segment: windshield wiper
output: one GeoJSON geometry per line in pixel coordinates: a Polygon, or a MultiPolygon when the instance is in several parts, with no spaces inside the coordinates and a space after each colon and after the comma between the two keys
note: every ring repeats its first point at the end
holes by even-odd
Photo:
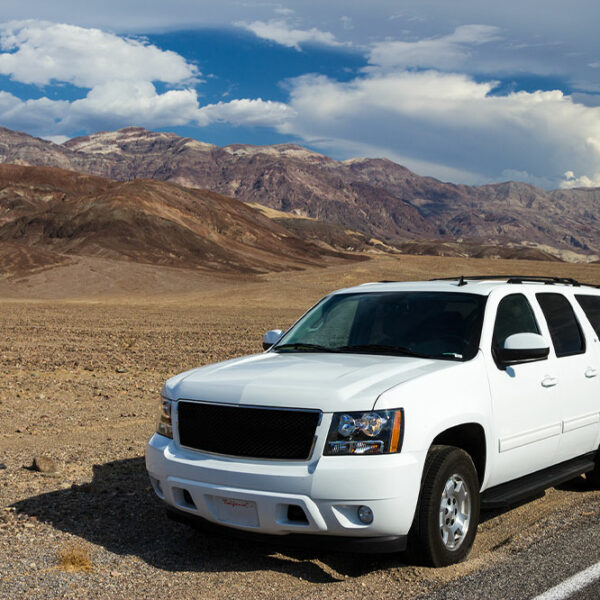
{"type": "Polygon", "coordinates": [[[306,352],[337,352],[337,349],[333,348],[330,348],[316,344],[307,343],[299,342],[294,343],[288,343],[279,345],[274,347],[273,350],[296,350],[306,352]]]}
{"type": "Polygon", "coordinates": [[[430,355],[415,352],[405,347],[388,345],[374,344],[364,344],[360,345],[349,345],[336,348],[335,351],[349,353],[385,354],[389,354],[422,358],[431,358],[430,355]]]}
{"type": "Polygon", "coordinates": [[[463,354],[452,352],[445,352],[443,353],[429,356],[433,359],[451,360],[462,361],[463,359],[463,354]]]}

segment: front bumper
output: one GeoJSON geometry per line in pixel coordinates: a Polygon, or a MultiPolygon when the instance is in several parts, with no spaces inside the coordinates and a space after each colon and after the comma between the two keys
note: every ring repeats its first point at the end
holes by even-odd
{"type": "Polygon", "coordinates": [[[215,456],[179,447],[174,441],[155,434],[148,443],[146,450],[146,466],[156,494],[179,514],[200,518],[211,523],[258,534],[340,537],[368,545],[367,540],[391,541],[401,550],[412,523],[418,498],[424,456],[408,453],[379,456],[319,456],[307,462],[249,460],[215,456]],[[358,517],[358,508],[364,504],[372,510],[374,516],[372,524],[363,524],[358,517]],[[303,513],[304,517],[299,521],[295,516],[303,513]],[[289,506],[294,507],[292,516],[289,506]]]}
{"type": "Polygon", "coordinates": [[[391,553],[402,552],[407,549],[408,535],[377,537],[356,537],[327,535],[317,537],[311,534],[291,533],[287,535],[279,536],[236,529],[211,522],[201,517],[172,507],[167,507],[167,516],[174,521],[190,525],[207,533],[222,536],[234,537],[239,539],[272,545],[276,545],[280,542],[285,546],[314,549],[317,545],[319,550],[360,553],[391,553]]]}

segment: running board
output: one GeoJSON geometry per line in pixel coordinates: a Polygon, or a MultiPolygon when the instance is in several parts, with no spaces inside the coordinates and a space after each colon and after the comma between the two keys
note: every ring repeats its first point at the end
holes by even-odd
{"type": "Polygon", "coordinates": [[[516,504],[533,497],[542,495],[545,490],[570,480],[584,473],[591,471],[595,468],[595,452],[553,466],[548,468],[506,483],[488,489],[481,494],[481,509],[487,509],[502,508],[516,504]]]}

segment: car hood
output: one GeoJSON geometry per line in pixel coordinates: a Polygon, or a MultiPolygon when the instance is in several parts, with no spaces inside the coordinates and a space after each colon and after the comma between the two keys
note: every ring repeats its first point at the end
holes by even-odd
{"type": "Polygon", "coordinates": [[[169,380],[165,386],[165,393],[170,398],[245,405],[319,409],[324,412],[370,410],[381,393],[401,383],[437,371],[452,368],[461,363],[457,362],[407,357],[317,353],[276,353],[271,352],[214,364],[183,373],[169,380]]]}

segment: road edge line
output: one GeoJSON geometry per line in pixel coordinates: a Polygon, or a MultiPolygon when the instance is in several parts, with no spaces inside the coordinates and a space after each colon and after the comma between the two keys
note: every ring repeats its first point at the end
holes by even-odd
{"type": "Polygon", "coordinates": [[[578,573],[565,580],[554,587],[541,594],[531,600],[564,600],[592,583],[600,578],[600,562],[597,563],[578,573]]]}

